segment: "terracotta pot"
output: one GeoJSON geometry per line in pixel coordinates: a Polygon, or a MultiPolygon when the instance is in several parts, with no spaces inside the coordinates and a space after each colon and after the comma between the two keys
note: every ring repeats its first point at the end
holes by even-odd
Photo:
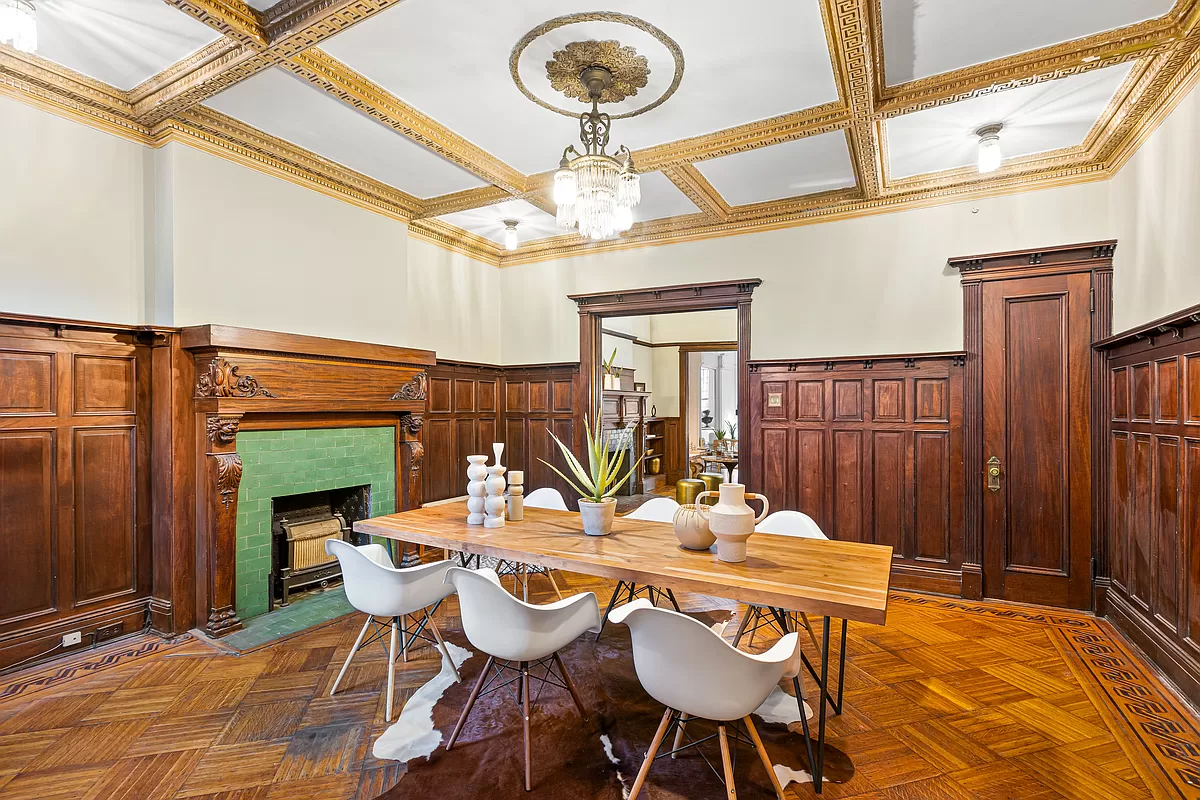
{"type": "Polygon", "coordinates": [[[598,503],[580,499],[578,504],[585,534],[592,536],[608,535],[611,531],[616,509],[616,499],[608,498],[598,503]]]}
{"type": "Polygon", "coordinates": [[[717,540],[718,558],[723,561],[734,563],[744,562],[746,558],[746,541],[754,532],[754,527],[768,515],[769,504],[765,496],[746,492],[743,484],[725,483],[720,486],[718,503],[710,507],[702,505],[704,498],[715,493],[708,491],[702,492],[697,499],[697,507],[702,515],[708,518],[710,530],[717,540]],[[756,517],[752,509],[746,504],[745,500],[760,500],[763,506],[762,512],[756,517]]]}
{"type": "Polygon", "coordinates": [[[676,510],[673,520],[673,527],[675,535],[684,549],[700,551],[708,550],[716,539],[711,532],[708,519],[698,510],[696,504],[683,504],[676,510]]]}

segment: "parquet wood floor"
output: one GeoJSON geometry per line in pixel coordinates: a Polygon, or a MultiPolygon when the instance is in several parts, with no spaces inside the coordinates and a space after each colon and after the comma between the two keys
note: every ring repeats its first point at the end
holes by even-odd
{"type": "MultiPolygon", "coordinates": [[[[1082,614],[896,593],[886,626],[850,626],[845,711],[830,721],[830,742],[850,755],[858,770],[850,783],[826,786],[825,798],[867,800],[1062,800],[1200,798],[1200,723],[1104,623],[1082,614]]],[[[191,638],[175,642],[143,637],[0,680],[0,798],[157,800],[188,798],[240,800],[372,799],[396,783],[404,766],[373,759],[369,745],[383,730],[384,651],[376,645],[360,654],[333,699],[327,692],[362,622],[352,615],[239,656],[191,638]]],[[[397,672],[398,703],[437,673],[440,664],[432,648],[422,648],[397,672]]],[[[559,581],[574,591],[593,589],[606,601],[612,586],[583,576],[563,575],[559,581]]],[[[733,608],[725,601],[693,595],[679,598],[688,609],[733,608]]],[[[443,605],[444,629],[457,627],[455,604],[443,605]]],[[[816,797],[809,785],[788,788],[789,797],[816,797]]],[[[535,600],[550,600],[552,593],[534,578],[535,600]]]]}

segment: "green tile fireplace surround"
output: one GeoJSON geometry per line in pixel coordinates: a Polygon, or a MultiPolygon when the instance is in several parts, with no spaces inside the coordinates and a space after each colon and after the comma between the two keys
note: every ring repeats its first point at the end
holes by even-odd
{"type": "Polygon", "coordinates": [[[396,507],[395,478],[395,429],[391,427],[246,431],[237,433],[236,447],[244,466],[239,490],[236,532],[235,611],[242,620],[267,612],[271,558],[272,498],[365,485],[370,485],[370,512],[372,516],[393,513],[396,507]]]}

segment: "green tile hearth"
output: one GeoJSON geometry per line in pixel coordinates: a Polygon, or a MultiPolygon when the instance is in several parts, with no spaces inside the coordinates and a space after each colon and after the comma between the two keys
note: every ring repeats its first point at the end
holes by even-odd
{"type": "Polygon", "coordinates": [[[286,607],[281,607],[270,613],[245,620],[243,629],[220,640],[222,644],[240,651],[245,651],[307,629],[354,611],[341,586],[321,592],[302,595],[286,607]]]}
{"type": "Polygon", "coordinates": [[[372,516],[394,513],[396,505],[395,488],[394,429],[390,427],[367,428],[301,429],[277,431],[244,431],[237,435],[236,448],[243,461],[243,473],[239,491],[236,537],[235,610],[243,622],[268,611],[268,580],[271,569],[271,526],[272,498],[363,485],[370,485],[370,507],[372,516]]]}

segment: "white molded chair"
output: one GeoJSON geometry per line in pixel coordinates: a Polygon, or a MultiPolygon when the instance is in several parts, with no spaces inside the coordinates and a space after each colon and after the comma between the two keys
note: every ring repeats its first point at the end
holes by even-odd
{"type": "MultiPolygon", "coordinates": [[[[802,512],[790,510],[781,510],[770,514],[754,528],[757,533],[761,533],[824,540],[828,539],[813,519],[802,512]]],[[[786,633],[780,622],[782,616],[791,613],[777,609],[773,611],[757,605],[750,605],[740,625],[734,640],[734,646],[738,646],[743,635],[749,633],[752,646],[755,632],[764,627],[772,627],[786,633]]],[[[814,647],[820,650],[815,633],[805,613],[801,612],[799,616],[801,623],[807,630],[814,647]]]]}
{"type": "Polygon", "coordinates": [[[534,675],[533,680],[566,687],[585,721],[587,713],[558,652],[585,632],[599,628],[599,611],[595,594],[587,592],[544,605],[532,605],[515,598],[502,588],[497,574],[491,569],[470,570],[452,566],[444,579],[458,591],[463,630],[468,642],[489,656],[445,748],[452,749],[478,697],[517,681],[517,700],[523,707],[525,775],[525,790],[531,790],[530,737],[530,668],[539,666],[547,670],[544,679],[534,675]],[[504,673],[515,670],[520,674],[514,679],[507,679],[504,673]],[[553,675],[561,680],[561,684],[548,679],[553,675]]]}
{"type": "MultiPolygon", "coordinates": [[[[680,608],[670,588],[664,590],[647,584],[640,585],[630,582],[619,580],[603,616],[601,624],[601,634],[615,606],[624,596],[624,602],[631,602],[644,592],[652,605],[657,605],[663,596],[667,597],[675,610],[680,612],[680,608]]],[[[647,501],[622,518],[628,519],[672,523],[679,505],[673,498],[657,497],[647,501]]]]}
{"type": "Polygon", "coordinates": [[[395,569],[385,547],[375,543],[358,546],[336,539],[329,539],[325,545],[327,554],[336,556],[341,567],[347,600],[359,611],[367,614],[367,619],[330,691],[330,697],[335,693],[354,655],[364,646],[382,639],[390,622],[390,646],[388,652],[388,679],[385,721],[391,721],[394,691],[394,674],[398,634],[401,641],[403,660],[407,661],[408,650],[419,639],[435,644],[454,668],[456,679],[460,680],[457,669],[429,610],[454,592],[454,587],[444,582],[446,572],[454,566],[449,560],[403,569],[395,569]],[[368,629],[374,622],[375,630],[370,640],[363,642],[368,629]],[[433,640],[423,633],[426,626],[433,634],[433,640]],[[384,627],[380,629],[379,620],[384,620],[384,627]],[[423,618],[416,619],[419,611],[423,618]]]}
{"type": "Polygon", "coordinates": [[[525,497],[524,502],[525,507],[539,508],[566,511],[570,510],[560,492],[550,487],[543,487],[535,490],[525,497]]]}
{"type": "Polygon", "coordinates": [[[735,649],[713,630],[691,617],[653,606],[647,599],[640,599],[614,611],[612,621],[630,626],[635,669],[642,686],[653,698],[667,707],[631,790],[629,800],[637,798],[659,748],[672,726],[677,730],[671,754],[708,740],[711,736],[680,747],[689,718],[709,719],[718,723],[717,731],[724,768],[727,797],[735,797],[729,739],[754,745],[781,800],[785,795],[750,716],[767,698],[782,678],[799,676],[801,665],[797,633],[789,633],[764,654],[751,654],[735,649]],[[750,740],[742,739],[737,722],[743,723],[750,740]]]}

